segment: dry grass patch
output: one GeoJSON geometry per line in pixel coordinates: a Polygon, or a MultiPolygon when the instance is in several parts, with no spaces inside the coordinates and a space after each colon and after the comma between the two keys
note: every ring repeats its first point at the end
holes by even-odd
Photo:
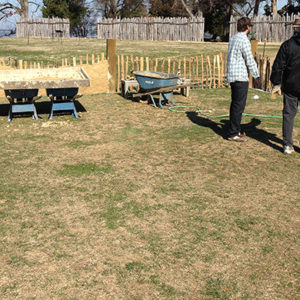
{"type": "MultiPolygon", "coordinates": [[[[0,242],[0,296],[6,299],[33,299],[209,299],[295,299],[298,294],[298,259],[299,247],[297,226],[299,203],[299,151],[292,156],[284,156],[281,151],[281,120],[244,116],[243,123],[250,140],[244,146],[224,139],[227,123],[227,117],[209,119],[197,113],[177,113],[124,99],[118,95],[99,94],[81,98],[80,102],[83,107],[79,121],[69,115],[55,115],[53,121],[48,121],[46,112],[38,113],[41,118],[38,122],[26,117],[16,118],[8,125],[4,111],[0,119],[0,138],[2,146],[0,197],[0,242]]],[[[205,109],[214,109],[216,114],[227,113],[230,101],[230,89],[194,91],[189,99],[175,94],[175,101],[181,105],[193,105],[205,109]]],[[[280,115],[281,102],[272,100],[266,93],[260,93],[260,101],[253,100],[254,91],[250,90],[246,112],[280,115]]],[[[296,142],[300,137],[298,116],[294,135],[296,142]]],[[[3,98],[0,107],[8,109],[3,98]]]]}

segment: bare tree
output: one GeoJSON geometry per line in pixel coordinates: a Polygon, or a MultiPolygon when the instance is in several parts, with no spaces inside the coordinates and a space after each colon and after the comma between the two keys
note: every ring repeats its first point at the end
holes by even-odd
{"type": "Polygon", "coordinates": [[[12,15],[17,14],[24,18],[28,18],[29,14],[29,5],[31,5],[31,4],[35,6],[35,11],[33,12],[36,12],[40,6],[38,3],[26,0],[22,0],[10,1],[5,2],[0,0],[0,20],[7,18],[12,15]]]}

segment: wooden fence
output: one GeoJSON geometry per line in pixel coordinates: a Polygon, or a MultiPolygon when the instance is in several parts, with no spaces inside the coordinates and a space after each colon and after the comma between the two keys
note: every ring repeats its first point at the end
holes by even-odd
{"type": "Polygon", "coordinates": [[[226,67],[223,53],[218,54],[220,55],[208,56],[185,57],[181,59],[173,58],[159,58],[139,57],[119,55],[117,59],[117,90],[120,91],[120,83],[122,79],[131,78],[132,76],[131,71],[151,71],[176,74],[180,73],[180,76],[190,79],[197,86],[201,88],[216,88],[225,87],[224,78],[226,67]]]}
{"type": "Polygon", "coordinates": [[[45,63],[42,61],[29,61],[19,60],[15,58],[9,57],[0,57],[0,67],[7,68],[17,69],[38,68],[52,68],[72,66],[81,65],[85,64],[86,65],[98,63],[102,61],[106,60],[104,52],[97,54],[86,54],[85,56],[75,57],[63,58],[59,61],[45,63]]]}
{"type": "Polygon", "coordinates": [[[162,18],[146,17],[142,18],[106,19],[98,19],[97,30],[98,38],[103,39],[137,40],[160,40],[183,41],[204,41],[204,18],[162,18]]]}
{"type": "MultiPolygon", "coordinates": [[[[226,79],[226,53],[219,53],[218,55],[208,56],[185,57],[181,59],[173,58],[155,58],[119,55],[117,57],[117,76],[116,80],[117,84],[117,93],[121,88],[121,80],[134,77],[131,72],[140,70],[160,72],[176,74],[180,71],[180,76],[190,79],[193,84],[193,88],[198,88],[202,89],[206,88],[210,89],[228,86],[226,79]]],[[[43,68],[60,67],[82,65],[93,65],[105,60],[105,53],[93,54],[78,57],[64,58],[62,60],[46,64],[42,62],[33,61],[29,62],[15,59],[10,57],[4,58],[0,58],[0,68],[17,68],[21,69],[32,68],[43,68]]],[[[269,58],[262,55],[256,55],[256,59],[264,90],[269,92],[271,88],[270,77],[272,62],[269,58]]]]}
{"type": "MultiPolygon", "coordinates": [[[[292,24],[297,16],[298,15],[284,16],[278,15],[274,17],[268,16],[258,16],[252,19],[253,26],[254,38],[260,42],[264,41],[271,42],[282,42],[290,38],[293,33],[292,24]]],[[[231,16],[230,25],[230,38],[234,36],[237,32],[237,23],[238,17],[231,16]]]]}
{"type": "Polygon", "coordinates": [[[52,38],[57,37],[70,37],[70,23],[68,19],[52,18],[41,18],[33,19],[19,18],[16,23],[16,37],[50,37],[52,38]]]}

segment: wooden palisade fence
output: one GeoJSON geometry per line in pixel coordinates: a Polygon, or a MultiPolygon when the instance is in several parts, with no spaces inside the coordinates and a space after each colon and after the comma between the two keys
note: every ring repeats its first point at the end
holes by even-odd
{"type": "Polygon", "coordinates": [[[33,19],[19,18],[16,23],[16,37],[50,37],[52,38],[57,37],[70,37],[70,23],[68,19],[52,18],[41,18],[33,19]]]}
{"type": "Polygon", "coordinates": [[[44,63],[45,62],[31,61],[27,61],[19,60],[9,57],[0,57],[0,70],[2,66],[3,66],[7,68],[20,69],[53,68],[73,66],[88,64],[92,64],[98,63],[105,60],[105,55],[103,52],[99,54],[90,54],[92,55],[87,54],[84,56],[67,58],[63,58],[59,61],[44,63]]]}
{"type": "Polygon", "coordinates": [[[105,39],[135,40],[161,40],[184,41],[204,41],[204,18],[176,18],[144,17],[142,18],[106,19],[98,19],[97,30],[98,38],[105,39]]]}
{"type": "MultiPolygon", "coordinates": [[[[293,33],[292,24],[297,16],[298,15],[283,16],[277,15],[273,17],[269,16],[258,16],[252,19],[253,26],[254,38],[260,42],[266,41],[269,42],[282,42],[290,38],[293,33]]],[[[237,23],[238,17],[233,17],[232,15],[230,22],[230,38],[234,36],[237,32],[237,23]]]]}
{"type": "MultiPolygon", "coordinates": [[[[119,93],[121,86],[121,80],[126,79],[133,78],[132,71],[147,70],[158,72],[177,74],[180,69],[180,76],[191,80],[193,84],[193,88],[208,89],[221,88],[227,86],[226,77],[226,55],[221,53],[213,56],[207,56],[185,57],[181,59],[173,58],[155,58],[121,55],[117,56],[117,76],[116,80],[117,84],[117,90],[119,93]]],[[[102,53],[70,58],[64,58],[59,61],[45,64],[44,62],[30,62],[14,59],[10,57],[6,58],[0,58],[0,66],[7,67],[23,69],[30,68],[47,68],[73,66],[87,64],[94,64],[99,62],[105,60],[105,54],[102,53]]],[[[257,55],[256,58],[263,86],[263,90],[268,91],[271,89],[270,76],[272,63],[270,59],[261,55],[257,55]]]]}

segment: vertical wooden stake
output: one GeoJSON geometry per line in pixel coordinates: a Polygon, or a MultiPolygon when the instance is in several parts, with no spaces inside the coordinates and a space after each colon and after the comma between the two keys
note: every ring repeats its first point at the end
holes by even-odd
{"type": "Polygon", "coordinates": [[[86,54],[86,64],[89,64],[89,54],[86,54]]]}
{"type": "Polygon", "coordinates": [[[83,59],[81,55],[80,57],[80,65],[84,64],[83,63],[83,59]]]}
{"type": "Polygon", "coordinates": [[[216,74],[215,70],[216,66],[216,57],[214,54],[213,65],[213,84],[212,82],[213,88],[216,88],[216,84],[215,80],[216,74]]]}
{"type": "Polygon", "coordinates": [[[73,57],[73,66],[76,66],[76,57],[73,57]]]}
{"type": "Polygon", "coordinates": [[[155,64],[154,71],[157,72],[158,66],[158,58],[155,59],[155,64]]]}
{"type": "Polygon", "coordinates": [[[125,78],[127,78],[128,74],[129,59],[129,58],[127,55],[126,57],[125,72],[125,78]]]}
{"type": "Polygon", "coordinates": [[[165,60],[163,57],[161,65],[161,72],[164,72],[165,66],[165,60]]]}
{"type": "Polygon", "coordinates": [[[117,85],[116,89],[118,93],[120,89],[121,71],[120,61],[120,57],[118,54],[117,59],[117,85]]]}
{"type": "Polygon", "coordinates": [[[212,76],[211,71],[211,67],[210,58],[211,57],[207,56],[208,67],[209,77],[209,84],[208,81],[207,82],[209,88],[211,88],[211,78],[212,76]]]}
{"type": "Polygon", "coordinates": [[[168,58],[168,74],[172,73],[171,72],[171,60],[172,59],[168,58]]]}
{"type": "Polygon", "coordinates": [[[201,83],[202,89],[205,87],[203,86],[204,84],[204,64],[203,55],[201,55],[201,83]]]}
{"type": "Polygon", "coordinates": [[[144,69],[144,57],[140,57],[140,70],[143,71],[144,69]]]}
{"type": "Polygon", "coordinates": [[[23,69],[23,60],[18,60],[18,67],[19,69],[23,69]]]}
{"type": "Polygon", "coordinates": [[[124,76],[124,66],[125,68],[124,63],[124,55],[121,55],[121,79],[122,79],[126,78],[124,76]]]}
{"type": "Polygon", "coordinates": [[[197,55],[196,57],[196,79],[198,82],[199,78],[199,59],[197,55]]]}
{"type": "Polygon", "coordinates": [[[149,57],[146,57],[146,71],[149,71],[149,57]]]}
{"type": "Polygon", "coordinates": [[[221,86],[223,89],[224,85],[223,83],[224,79],[224,65],[223,54],[221,51],[220,55],[221,63],[221,79],[220,77],[221,82],[221,86]]]}
{"type": "Polygon", "coordinates": [[[217,56],[217,61],[218,75],[218,88],[222,87],[221,86],[221,77],[220,62],[220,58],[218,54],[217,56]]]}
{"type": "Polygon", "coordinates": [[[95,56],[93,52],[92,57],[92,63],[91,61],[92,65],[95,64],[95,56]]]}
{"type": "Polygon", "coordinates": [[[186,59],[184,56],[183,65],[183,70],[184,68],[183,72],[184,70],[183,75],[185,79],[186,77],[186,59]]]}
{"type": "Polygon", "coordinates": [[[108,68],[109,88],[109,92],[115,92],[116,90],[116,65],[117,61],[116,48],[116,40],[114,39],[107,39],[106,42],[106,55],[108,62],[108,68]]]}

